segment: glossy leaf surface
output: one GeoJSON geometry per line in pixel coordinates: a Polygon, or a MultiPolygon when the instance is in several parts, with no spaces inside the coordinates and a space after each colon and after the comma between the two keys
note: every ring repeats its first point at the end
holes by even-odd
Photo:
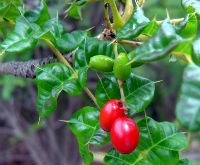
{"type": "Polygon", "coordinates": [[[83,87],[86,87],[87,83],[87,74],[88,68],[86,67],[82,67],[84,68],[79,68],[78,73],[78,79],[81,86],[81,87],[85,88],[83,87]]]}
{"type": "Polygon", "coordinates": [[[56,37],[56,46],[61,50],[64,52],[69,52],[75,49],[81,44],[82,44],[83,40],[87,37],[87,31],[79,30],[75,31],[74,31],[70,33],[65,33],[59,37],[56,37]]]}
{"type": "Polygon", "coordinates": [[[20,9],[19,11],[18,7],[22,7],[22,5],[21,0],[1,0],[0,3],[0,23],[2,18],[2,22],[3,20],[4,19],[8,21],[11,21],[12,22],[16,20],[16,19],[20,14],[20,9]]]}
{"type": "Polygon", "coordinates": [[[142,34],[149,36],[153,36],[156,32],[158,30],[159,26],[156,20],[154,18],[145,28],[142,32],[142,34]]]}
{"type": "Polygon", "coordinates": [[[140,62],[144,63],[158,60],[165,57],[170,51],[174,48],[182,41],[180,36],[177,35],[175,30],[173,26],[169,23],[168,22],[164,22],[160,27],[154,36],[147,41],[138,48],[132,53],[135,53],[135,57],[131,60],[135,62],[140,62]]]}
{"type": "MultiPolygon", "coordinates": [[[[129,115],[131,116],[136,113],[144,111],[145,109],[150,103],[154,95],[155,86],[154,82],[153,82],[149,80],[138,76],[134,74],[131,74],[130,78],[128,79],[124,85],[125,99],[127,107],[129,110],[129,115]]],[[[95,95],[100,106],[103,106],[108,100],[113,99],[118,99],[120,98],[119,87],[115,78],[111,77],[112,78],[104,78],[100,79],[97,85],[95,95]]]]}
{"type": "Polygon", "coordinates": [[[114,150],[109,151],[105,157],[105,163],[108,165],[112,165],[116,164],[121,165],[128,165],[132,164],[139,165],[148,164],[146,165],[163,164],[161,165],[177,164],[179,161],[179,156],[178,151],[179,151],[187,147],[187,142],[186,138],[184,134],[178,131],[177,127],[173,124],[168,122],[163,122],[159,123],[148,117],[147,117],[137,122],[140,132],[140,139],[139,144],[136,150],[130,154],[128,155],[123,155],[118,153],[114,150]]]}
{"type": "Polygon", "coordinates": [[[89,65],[90,58],[96,55],[104,55],[109,57],[114,58],[113,46],[108,44],[110,44],[110,42],[108,41],[103,41],[93,38],[87,38],[84,40],[84,44],[81,45],[75,55],[74,65],[76,69],[77,68],[84,67],[89,65]]]}
{"type": "Polygon", "coordinates": [[[129,20],[128,21],[117,33],[117,38],[120,39],[132,39],[140,34],[145,27],[147,26],[150,21],[147,17],[145,17],[142,9],[141,8],[137,8],[133,13],[129,20]]]}
{"type": "Polygon", "coordinates": [[[184,8],[185,8],[188,13],[190,13],[195,12],[199,17],[200,15],[200,1],[198,0],[182,0],[182,4],[184,8]]]}
{"type": "Polygon", "coordinates": [[[192,51],[192,59],[194,62],[196,64],[200,66],[200,39],[198,39],[194,41],[192,45],[193,46],[192,51]]]}
{"type": "Polygon", "coordinates": [[[198,22],[195,14],[193,13],[194,14],[189,14],[184,21],[184,23],[186,23],[184,28],[181,31],[179,35],[183,38],[186,39],[185,41],[181,43],[172,51],[172,55],[173,55],[177,58],[182,60],[188,63],[192,62],[191,61],[192,47],[192,42],[196,36],[197,34],[197,28],[198,22]]]}
{"type": "Polygon", "coordinates": [[[73,2],[67,11],[67,15],[68,15],[76,19],[82,19],[82,12],[81,11],[83,7],[87,1],[85,0],[79,0],[81,1],[73,2]]]}
{"type": "Polygon", "coordinates": [[[67,122],[71,131],[75,134],[78,141],[79,146],[79,150],[80,154],[84,161],[84,164],[91,164],[91,163],[93,159],[93,155],[90,151],[89,148],[89,144],[93,144],[98,145],[102,143],[106,143],[109,139],[109,135],[99,128],[99,111],[96,109],[92,107],[84,107],[72,115],[71,119],[68,121],[67,122]]]}
{"type": "Polygon", "coordinates": [[[53,112],[55,111],[57,104],[57,99],[61,91],[63,90],[69,94],[72,95],[77,95],[81,94],[81,88],[79,83],[72,73],[72,71],[63,64],[59,63],[52,63],[39,68],[37,68],[36,77],[37,82],[38,86],[37,106],[37,110],[40,116],[41,117],[45,117],[49,115],[53,112]]]}
{"type": "Polygon", "coordinates": [[[50,18],[49,12],[48,11],[47,6],[44,0],[41,0],[38,7],[34,10],[26,12],[24,15],[29,21],[35,23],[40,26],[43,26],[45,22],[49,20],[50,18]]]}
{"type": "Polygon", "coordinates": [[[190,131],[196,131],[200,130],[200,100],[199,102],[200,94],[200,68],[197,66],[193,64],[186,66],[183,76],[183,80],[182,85],[180,91],[179,99],[177,103],[176,110],[176,114],[177,118],[184,128],[188,129],[190,131]]]}
{"type": "Polygon", "coordinates": [[[30,23],[25,17],[21,16],[17,18],[14,30],[10,33],[6,39],[0,44],[2,51],[0,54],[9,53],[20,53],[25,51],[30,50],[34,48],[37,42],[37,40],[33,38],[33,37],[37,31],[38,30],[40,29],[39,26],[33,23],[30,23]]]}

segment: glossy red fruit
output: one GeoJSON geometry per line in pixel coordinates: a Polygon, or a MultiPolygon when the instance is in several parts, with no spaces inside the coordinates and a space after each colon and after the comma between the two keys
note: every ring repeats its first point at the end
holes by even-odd
{"type": "Polygon", "coordinates": [[[137,146],[139,141],[139,130],[135,122],[131,119],[127,117],[123,117],[116,119],[112,126],[111,131],[111,141],[114,147],[119,153],[124,154],[128,154],[132,152],[137,146]]]}
{"type": "Polygon", "coordinates": [[[101,128],[106,131],[109,132],[110,132],[111,128],[113,123],[117,118],[125,116],[125,112],[123,108],[123,105],[120,100],[114,99],[109,101],[103,106],[103,108],[101,110],[99,119],[101,128]]]}

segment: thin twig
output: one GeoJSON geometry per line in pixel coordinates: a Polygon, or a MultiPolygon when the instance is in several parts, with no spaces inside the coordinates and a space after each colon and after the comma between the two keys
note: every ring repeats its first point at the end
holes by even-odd
{"type": "MultiPolygon", "coordinates": [[[[123,87],[124,81],[118,79],[117,81],[119,86],[121,99],[122,105],[123,103],[123,107],[126,111],[125,99],[124,90],[123,92],[123,87]]],[[[116,41],[114,44],[114,50],[115,58],[117,58],[118,54],[118,50],[117,43],[116,41]]]]}
{"type": "Polygon", "coordinates": [[[143,42],[134,41],[128,40],[121,40],[117,41],[118,43],[123,44],[134,46],[139,46],[143,44],[143,42]]]}
{"type": "Polygon", "coordinates": [[[126,4],[123,16],[122,17],[123,21],[126,22],[128,21],[132,13],[134,8],[132,0],[126,0],[126,4]]]}
{"type": "Polygon", "coordinates": [[[104,14],[106,21],[106,25],[108,29],[111,29],[111,24],[108,11],[108,6],[109,4],[104,0],[104,14]]]}
{"type": "MultiPolygon", "coordinates": [[[[60,61],[61,62],[65,64],[65,65],[71,69],[74,74],[75,77],[78,78],[78,73],[76,71],[70,64],[63,56],[57,48],[48,40],[43,39],[43,40],[51,49],[60,61]]],[[[86,87],[85,86],[84,90],[87,94],[92,100],[94,102],[98,109],[100,109],[99,105],[98,104],[96,99],[90,90],[86,87]]]]}

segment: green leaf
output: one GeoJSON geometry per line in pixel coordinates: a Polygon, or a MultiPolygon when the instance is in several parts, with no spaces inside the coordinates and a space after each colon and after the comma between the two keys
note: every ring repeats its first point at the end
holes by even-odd
{"type": "Polygon", "coordinates": [[[100,143],[104,144],[105,139],[107,139],[108,135],[109,134],[101,130],[99,130],[99,113],[98,109],[91,107],[84,107],[72,115],[71,119],[68,121],[67,122],[71,130],[75,135],[78,141],[79,147],[79,151],[81,156],[84,161],[84,164],[88,165],[91,164],[91,163],[93,159],[93,155],[90,151],[89,148],[89,144],[94,144],[99,145],[100,143]]]}
{"type": "Polygon", "coordinates": [[[107,144],[110,140],[110,134],[104,131],[103,129],[99,128],[95,133],[93,137],[91,138],[90,143],[90,144],[98,146],[101,146],[107,144]]]}
{"type": "Polygon", "coordinates": [[[189,14],[186,19],[187,21],[186,25],[185,26],[181,31],[179,35],[185,39],[187,39],[187,40],[181,43],[172,51],[172,55],[176,56],[175,57],[180,59],[188,63],[192,62],[191,61],[192,47],[192,42],[195,37],[196,37],[197,33],[197,28],[198,22],[195,14],[193,13],[194,14],[189,14]]]}
{"type": "Polygon", "coordinates": [[[60,38],[65,32],[63,24],[57,19],[59,18],[53,18],[45,22],[44,26],[40,29],[42,30],[40,31],[35,35],[33,36],[37,39],[47,39],[49,40],[56,45],[56,38],[60,38]]]}
{"type": "Polygon", "coordinates": [[[75,49],[81,44],[82,44],[83,40],[87,37],[87,31],[79,30],[75,31],[74,31],[70,33],[66,33],[60,36],[61,37],[56,37],[56,47],[57,47],[61,50],[66,53],[71,51],[75,49]]]}
{"type": "Polygon", "coordinates": [[[135,53],[135,57],[132,60],[132,62],[140,62],[145,63],[155,61],[163,58],[173,49],[182,41],[181,37],[177,35],[175,30],[173,26],[168,22],[165,21],[160,27],[154,36],[147,41],[134,51],[132,52],[135,53]]]}
{"type": "Polygon", "coordinates": [[[156,20],[157,19],[153,19],[144,29],[142,32],[142,34],[149,36],[153,36],[156,32],[158,30],[159,26],[156,20]]]}
{"type": "Polygon", "coordinates": [[[50,17],[47,6],[45,2],[45,0],[41,0],[39,6],[34,10],[26,12],[24,15],[29,21],[35,23],[40,26],[42,27],[46,21],[50,19],[50,17]]]}
{"type": "Polygon", "coordinates": [[[195,12],[199,17],[200,15],[200,1],[198,0],[182,0],[182,4],[184,8],[185,8],[188,13],[190,13],[195,12]]]}
{"type": "MultiPolygon", "coordinates": [[[[129,78],[124,85],[124,89],[126,105],[129,110],[129,115],[131,116],[136,113],[144,111],[147,106],[149,105],[152,100],[153,96],[154,96],[155,86],[154,82],[153,82],[149,80],[138,76],[132,73],[129,78]]],[[[95,96],[97,99],[98,104],[99,104],[101,108],[108,100],[113,99],[120,99],[119,87],[115,78],[113,77],[109,77],[111,78],[104,78],[100,79],[97,85],[96,89],[95,96]]]]}
{"type": "Polygon", "coordinates": [[[188,15],[186,18],[187,22],[186,24],[179,34],[180,35],[182,36],[180,37],[186,38],[190,38],[194,37],[192,38],[196,37],[197,33],[198,22],[197,19],[196,15],[193,13],[189,14],[188,15]]]}
{"type": "Polygon", "coordinates": [[[108,100],[115,99],[120,99],[120,94],[119,87],[117,83],[116,79],[113,75],[111,78],[111,76],[108,78],[100,78],[98,83],[97,84],[95,92],[95,96],[97,100],[99,106],[102,107],[103,107],[103,106],[108,100]]]}
{"type": "Polygon", "coordinates": [[[37,84],[38,88],[37,105],[37,110],[40,116],[41,117],[45,117],[51,114],[56,109],[57,103],[57,99],[59,95],[62,90],[66,91],[68,94],[73,95],[77,95],[81,94],[81,88],[79,83],[72,73],[72,71],[63,64],[59,63],[53,63],[44,66],[40,68],[37,68],[36,75],[37,84]]]}
{"type": "Polygon", "coordinates": [[[107,152],[106,156],[104,157],[104,161],[106,165],[135,165],[134,162],[137,158],[139,155],[139,154],[138,150],[136,150],[130,154],[120,154],[116,151],[113,149],[111,149],[111,150],[107,152]]]}
{"type": "Polygon", "coordinates": [[[182,159],[182,161],[181,159],[177,165],[192,165],[192,162],[190,160],[186,159],[182,159]]]}
{"type": "Polygon", "coordinates": [[[137,122],[140,132],[140,137],[139,144],[135,151],[128,155],[119,154],[114,150],[109,151],[104,159],[107,165],[112,165],[116,164],[121,165],[128,165],[132,164],[137,165],[145,165],[143,164],[152,165],[158,164],[167,165],[173,165],[178,163],[179,161],[179,155],[178,151],[179,151],[187,147],[187,140],[183,133],[179,132],[177,127],[173,124],[168,122],[163,122],[159,123],[148,117],[147,117],[137,122]]]}
{"type": "Polygon", "coordinates": [[[1,19],[7,20],[13,22],[17,19],[16,18],[20,15],[20,12],[19,7],[23,7],[22,6],[21,0],[1,0],[0,5],[0,21],[1,23],[1,19]]]}
{"type": "Polygon", "coordinates": [[[1,50],[2,48],[2,52],[0,52],[0,54],[9,53],[19,53],[30,50],[34,48],[37,42],[37,40],[33,38],[33,37],[38,30],[40,29],[39,26],[33,23],[28,22],[26,18],[22,16],[19,16],[16,21],[15,27],[14,29],[8,36],[0,45],[1,50]]]}
{"type": "Polygon", "coordinates": [[[87,36],[87,31],[79,30],[68,33],[66,32],[64,27],[60,21],[59,22],[58,18],[54,18],[45,22],[45,23],[40,32],[37,33],[34,37],[37,39],[47,39],[51,41],[58,49],[64,51],[62,52],[66,53],[70,52],[79,47],[79,46],[87,36]]]}
{"type": "Polygon", "coordinates": [[[138,148],[138,150],[145,152],[149,152],[148,153],[156,151],[156,149],[158,149],[157,151],[159,151],[159,149],[163,149],[177,151],[185,149],[187,146],[187,140],[185,135],[181,132],[179,132],[179,131],[175,124],[168,122],[160,122],[160,123],[155,121],[149,117],[147,117],[141,120],[137,123],[140,131],[140,140],[138,148]]]}
{"type": "Polygon", "coordinates": [[[80,1],[74,2],[69,8],[67,11],[67,14],[72,17],[76,19],[82,19],[82,15],[81,11],[86,2],[86,0],[82,0],[80,1]]]}
{"type": "Polygon", "coordinates": [[[200,66],[200,37],[199,39],[195,40],[192,45],[193,46],[192,51],[192,59],[194,63],[200,66]]]}
{"type": "Polygon", "coordinates": [[[142,156],[142,152],[140,155],[139,152],[136,148],[136,150],[130,154],[120,154],[116,151],[113,149],[107,153],[107,154],[104,159],[105,164],[108,165],[146,165],[155,165],[159,164],[164,165],[173,165],[177,163],[179,158],[179,155],[177,151],[161,150],[156,153],[151,155],[152,156],[152,160],[148,160],[146,157],[146,155],[142,156]],[[161,157],[160,159],[159,161],[159,156],[161,157]]]}
{"type": "Polygon", "coordinates": [[[134,74],[131,74],[130,78],[126,81],[125,88],[125,100],[127,104],[127,108],[129,109],[129,115],[131,116],[137,113],[144,111],[151,102],[154,96],[155,88],[155,83],[145,78],[138,76],[134,74]]]}
{"type": "Polygon", "coordinates": [[[87,81],[87,72],[88,68],[86,67],[82,67],[84,68],[80,68],[78,71],[78,79],[80,84],[82,88],[86,87],[87,83],[86,85],[87,81]]]}
{"type": "Polygon", "coordinates": [[[176,115],[178,120],[182,125],[182,126],[190,131],[196,131],[200,130],[200,100],[199,102],[200,94],[200,68],[197,66],[193,64],[186,66],[183,76],[183,80],[182,85],[180,91],[179,99],[176,106],[176,115]]]}
{"type": "Polygon", "coordinates": [[[133,38],[138,36],[147,25],[148,25],[150,21],[146,16],[145,18],[144,13],[142,9],[141,8],[137,8],[136,11],[135,9],[132,15],[126,24],[118,31],[116,35],[118,39],[133,39],[133,38]]]}
{"type": "Polygon", "coordinates": [[[89,64],[90,58],[96,55],[105,55],[114,59],[113,45],[110,45],[110,41],[104,41],[93,38],[87,38],[84,40],[84,44],[81,45],[78,49],[75,54],[74,65],[74,67],[78,69],[78,68],[88,66],[89,64]]]}

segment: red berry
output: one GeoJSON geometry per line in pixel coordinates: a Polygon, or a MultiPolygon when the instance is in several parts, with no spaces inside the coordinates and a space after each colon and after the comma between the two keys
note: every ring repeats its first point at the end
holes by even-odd
{"type": "Polygon", "coordinates": [[[103,106],[103,107],[100,113],[99,122],[100,120],[100,125],[102,129],[108,132],[110,131],[113,123],[117,118],[125,116],[125,112],[123,108],[123,105],[120,100],[114,99],[109,101],[103,106]]]}
{"type": "Polygon", "coordinates": [[[135,122],[131,119],[127,117],[123,117],[116,119],[112,126],[111,131],[111,141],[114,147],[119,153],[124,154],[128,154],[132,152],[137,146],[139,141],[139,130],[135,122]]]}

